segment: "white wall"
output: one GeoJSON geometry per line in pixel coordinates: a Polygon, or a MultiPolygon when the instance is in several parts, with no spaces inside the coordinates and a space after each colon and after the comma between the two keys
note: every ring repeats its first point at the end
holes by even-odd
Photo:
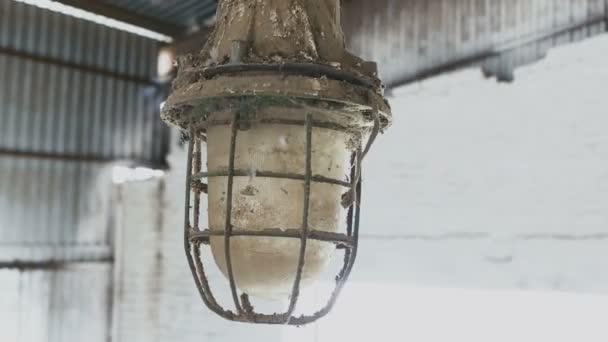
{"type": "Polygon", "coordinates": [[[341,329],[351,329],[341,337],[374,338],[370,331],[383,331],[382,339],[399,341],[408,336],[419,341],[445,341],[445,336],[433,330],[461,324],[450,334],[454,341],[480,341],[493,331],[527,331],[519,335],[498,334],[498,340],[539,341],[580,336],[584,341],[606,341],[608,333],[596,317],[606,317],[608,286],[608,203],[608,87],[608,36],[552,51],[547,61],[518,71],[516,83],[505,85],[483,80],[476,70],[449,75],[397,91],[393,100],[395,125],[378,141],[365,163],[364,206],[361,228],[364,235],[353,278],[334,314],[319,325],[300,330],[230,324],[208,313],[197,295],[185,260],[182,243],[184,174],[185,162],[183,152],[175,152],[170,159],[174,169],[162,180],[124,184],[118,189],[122,232],[118,234],[117,277],[116,341],[243,341],[335,341],[341,329]],[[382,319],[380,310],[385,310],[399,318],[382,319]],[[545,291],[560,291],[547,299],[545,291]],[[561,316],[546,315],[565,310],[561,316]],[[552,327],[552,334],[542,334],[552,327]]]}
{"type": "MultiPolygon", "coordinates": [[[[493,288],[518,288],[608,292],[608,266],[608,112],[608,66],[605,57],[608,52],[608,37],[604,36],[577,45],[551,51],[548,59],[536,65],[519,70],[515,84],[500,84],[482,81],[476,70],[445,76],[397,91],[393,101],[395,126],[380,138],[366,162],[365,207],[362,228],[371,249],[381,251],[369,265],[388,265],[373,270],[374,277],[427,285],[493,288]],[[400,263],[393,272],[388,271],[389,259],[399,256],[400,263]]],[[[361,265],[365,263],[367,254],[363,252],[361,265]]]]}
{"type": "Polygon", "coordinates": [[[378,283],[351,283],[342,295],[340,303],[329,317],[319,322],[316,327],[286,331],[284,342],[327,342],[342,341],[365,342],[369,341],[388,342],[414,341],[419,342],[539,342],[570,342],[574,341],[603,342],[608,338],[608,328],[604,320],[608,312],[608,296],[554,292],[512,291],[494,291],[411,287],[394,284],[378,283]]]}

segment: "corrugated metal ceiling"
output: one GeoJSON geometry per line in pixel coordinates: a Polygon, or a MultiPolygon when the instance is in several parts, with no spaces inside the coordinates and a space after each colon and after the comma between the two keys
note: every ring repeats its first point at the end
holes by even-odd
{"type": "Polygon", "coordinates": [[[187,28],[193,26],[202,24],[214,16],[217,4],[217,0],[102,0],[102,2],[136,13],[140,15],[187,28]]]}
{"type": "Polygon", "coordinates": [[[349,48],[362,57],[378,62],[382,80],[390,87],[410,83],[420,79],[465,66],[482,65],[485,71],[508,80],[512,77],[513,68],[541,59],[551,47],[583,39],[606,31],[608,23],[608,4],[602,0],[384,0],[352,0],[344,3],[342,21],[349,48]]]}

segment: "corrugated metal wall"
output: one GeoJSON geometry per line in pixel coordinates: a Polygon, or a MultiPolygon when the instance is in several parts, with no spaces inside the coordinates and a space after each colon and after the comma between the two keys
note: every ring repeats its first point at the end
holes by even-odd
{"type": "Polygon", "coordinates": [[[166,90],[155,81],[158,44],[153,40],[10,0],[0,0],[0,280],[0,327],[0,341],[107,341],[110,335],[112,270],[111,167],[113,161],[122,160],[140,165],[163,167],[168,144],[168,130],[158,118],[159,105],[166,90]]]}
{"type": "Polygon", "coordinates": [[[163,164],[167,148],[167,130],[156,114],[162,98],[162,89],[154,84],[158,45],[156,41],[58,13],[51,12],[10,0],[0,0],[0,102],[2,106],[2,124],[0,128],[0,147],[22,151],[84,155],[101,159],[133,159],[159,166],[163,164]]]}
{"type": "Polygon", "coordinates": [[[3,293],[0,297],[0,341],[5,342],[67,342],[72,341],[85,342],[109,342],[110,338],[111,292],[109,280],[112,274],[112,265],[101,263],[97,264],[75,264],[60,268],[47,270],[32,270],[25,272],[17,270],[0,270],[0,289],[3,293]]]}
{"type": "Polygon", "coordinates": [[[111,175],[108,168],[101,168],[97,165],[71,162],[25,159],[0,158],[0,262],[9,262],[14,260],[42,262],[48,260],[65,261],[109,259],[111,255],[109,223],[111,175]]]}
{"type": "Polygon", "coordinates": [[[104,161],[133,160],[153,166],[163,166],[167,147],[168,131],[158,117],[158,109],[163,90],[152,81],[156,71],[157,42],[125,32],[9,0],[0,0],[0,120],[0,172],[2,179],[0,186],[0,256],[4,259],[85,258],[83,245],[95,256],[108,253],[108,208],[110,180],[104,161]],[[63,255],[54,255],[53,248],[63,255]],[[38,153],[46,158],[34,158],[38,153]]]}
{"type": "Polygon", "coordinates": [[[608,23],[605,0],[385,0],[344,0],[342,22],[350,50],[370,60],[378,62],[382,78],[388,86],[404,84],[451,69],[475,63],[482,64],[488,73],[495,74],[508,80],[514,67],[540,59],[550,47],[605,32],[608,23]]]}

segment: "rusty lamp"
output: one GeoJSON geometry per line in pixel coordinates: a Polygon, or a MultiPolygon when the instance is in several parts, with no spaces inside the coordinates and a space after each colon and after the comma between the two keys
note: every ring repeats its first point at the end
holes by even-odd
{"type": "Polygon", "coordinates": [[[224,0],[219,3],[216,27],[201,52],[178,57],[178,73],[172,92],[163,109],[162,119],[189,134],[184,247],[195,282],[204,302],[212,311],[229,320],[256,323],[302,325],[315,321],[330,311],[351,271],[357,252],[361,195],[361,164],[377,135],[391,124],[390,107],[384,98],[375,63],[364,61],[346,51],[340,23],[340,0],[224,0]],[[301,288],[318,281],[336,250],[344,251],[344,259],[328,302],[316,312],[305,315],[294,315],[301,288]],[[201,250],[209,246],[216,264],[229,281],[234,310],[227,310],[218,301],[211,290],[201,250]],[[258,313],[251,303],[250,297],[287,300],[289,306],[281,313],[258,313]],[[208,196],[208,228],[202,228],[201,203],[204,194],[208,196]],[[340,231],[342,218],[346,220],[345,231],[340,231]],[[203,158],[206,154],[206,171],[203,171],[203,158]]]}

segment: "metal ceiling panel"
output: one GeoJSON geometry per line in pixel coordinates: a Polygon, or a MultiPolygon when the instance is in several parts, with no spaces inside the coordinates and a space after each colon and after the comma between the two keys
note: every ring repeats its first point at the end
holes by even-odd
{"type": "Polygon", "coordinates": [[[216,10],[217,0],[101,0],[104,2],[140,15],[157,19],[186,28],[202,24],[207,20],[214,17],[216,10]]]}
{"type": "Polygon", "coordinates": [[[397,86],[461,67],[477,64],[483,65],[486,72],[509,81],[514,67],[542,58],[550,47],[568,42],[580,40],[606,31],[608,21],[606,3],[601,0],[380,0],[373,1],[360,0],[344,1],[342,21],[349,48],[366,59],[378,62],[382,78],[388,86],[397,86]]]}

